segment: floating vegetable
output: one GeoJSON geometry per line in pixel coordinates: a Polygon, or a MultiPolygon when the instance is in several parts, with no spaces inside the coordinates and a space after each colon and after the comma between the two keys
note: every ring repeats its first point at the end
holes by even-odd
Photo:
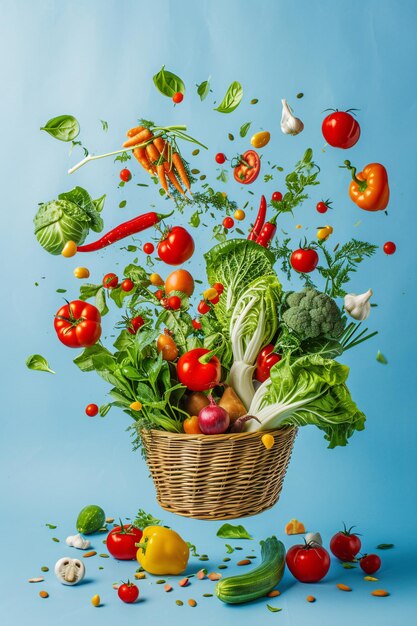
{"type": "Polygon", "coordinates": [[[71,240],[66,242],[63,248],[61,253],[63,257],[67,258],[71,258],[72,257],[76,254],[77,250],[77,244],[73,241],[71,240]]]}
{"type": "Polygon", "coordinates": [[[180,226],[174,226],[167,231],[159,242],[157,248],[159,258],[166,263],[170,265],[179,265],[190,259],[194,252],[195,248],[194,240],[187,230],[180,226]]]}
{"type": "Polygon", "coordinates": [[[267,205],[265,196],[262,194],[258,213],[254,225],[248,236],[248,240],[256,241],[261,232],[263,226],[265,221],[267,205]]]}
{"type": "MultiPolygon", "coordinates": [[[[191,297],[194,291],[194,280],[192,276],[188,271],[183,269],[179,269],[169,274],[165,282],[165,291],[168,296],[172,291],[177,291],[181,292],[190,297],[191,297]]],[[[151,284],[160,285],[164,283],[158,283],[154,282],[151,284]]],[[[151,275],[150,279],[151,281],[153,275],[151,275]]],[[[157,278],[160,280],[160,277],[157,278]]]]}
{"type": "Polygon", "coordinates": [[[33,354],[28,357],[26,361],[26,365],[29,369],[33,370],[49,372],[50,373],[55,374],[56,372],[52,370],[49,366],[48,361],[41,355],[37,354],[33,354]]]}
{"type": "Polygon", "coordinates": [[[259,132],[254,134],[251,139],[250,142],[253,147],[257,149],[264,147],[269,143],[271,135],[268,131],[261,131],[259,132]]]}
{"type": "Polygon", "coordinates": [[[281,129],[284,134],[295,135],[301,133],[304,128],[303,122],[298,118],[293,115],[291,107],[287,103],[286,99],[281,99],[282,106],[281,129]]]}
{"type": "Polygon", "coordinates": [[[63,115],[50,119],[40,130],[46,131],[46,132],[56,139],[65,142],[73,141],[78,135],[80,131],[80,127],[76,118],[71,115],[63,115]]]}
{"type": "Polygon", "coordinates": [[[201,409],[198,415],[198,424],[202,432],[207,435],[222,434],[228,429],[230,422],[230,418],[228,412],[223,408],[216,404],[212,396],[209,397],[210,403],[208,406],[201,409]]]}
{"type": "Polygon", "coordinates": [[[304,524],[295,518],[285,525],[285,531],[287,535],[304,534],[306,531],[304,524]]]}
{"type": "Polygon", "coordinates": [[[138,548],[136,557],[140,565],[149,573],[155,575],[177,575],[182,573],[187,567],[189,556],[189,547],[183,540],[178,533],[171,529],[161,526],[149,526],[144,529],[141,543],[137,545],[138,548]]]}
{"type": "Polygon", "coordinates": [[[54,325],[55,330],[60,341],[69,348],[89,347],[97,343],[101,335],[101,316],[97,308],[90,304],[80,300],[69,302],[58,310],[55,316],[54,325]]]}
{"type": "Polygon", "coordinates": [[[389,241],[385,243],[383,247],[383,252],[384,250],[385,254],[390,255],[394,254],[396,250],[396,246],[394,242],[389,241]]]}
{"type": "Polygon", "coordinates": [[[78,267],[74,269],[73,273],[76,278],[80,279],[84,279],[89,277],[90,275],[90,270],[89,272],[88,268],[82,267],[78,267]]]}
{"type": "Polygon", "coordinates": [[[83,550],[84,550],[90,547],[91,543],[88,539],[84,539],[81,534],[77,534],[72,536],[68,536],[66,539],[66,543],[68,546],[83,550]]]}
{"type": "Polygon", "coordinates": [[[344,167],[352,172],[352,180],[349,187],[349,194],[352,201],[363,210],[374,212],[375,211],[385,210],[388,204],[390,195],[387,172],[384,166],[378,163],[371,163],[365,166],[362,171],[356,174],[356,168],[352,166],[349,160],[344,161],[344,167]]]}
{"type": "Polygon", "coordinates": [[[85,565],[78,559],[74,559],[66,557],[63,557],[56,562],[54,571],[57,578],[62,584],[69,585],[75,585],[83,579],[85,575],[85,565]]]}
{"type": "Polygon", "coordinates": [[[364,293],[359,295],[353,294],[346,294],[344,298],[344,308],[348,315],[354,319],[363,321],[363,320],[367,319],[370,313],[371,309],[370,299],[373,294],[372,289],[370,289],[364,293]]]}
{"type": "Polygon", "coordinates": [[[77,251],[80,252],[87,252],[96,251],[108,246],[126,237],[133,235],[159,223],[162,220],[172,215],[172,212],[168,214],[161,214],[153,212],[149,212],[121,224],[107,233],[97,241],[82,246],[78,246],[77,251]]]}
{"type": "Polygon", "coordinates": [[[237,157],[237,159],[233,160],[232,165],[234,168],[234,177],[236,181],[242,184],[250,184],[255,181],[259,174],[261,166],[259,155],[253,150],[248,150],[242,155],[237,157]]]}
{"type": "Polygon", "coordinates": [[[327,226],[318,229],[317,233],[317,237],[319,241],[326,241],[333,232],[333,228],[331,226],[325,225],[327,226]]]}
{"type": "Polygon", "coordinates": [[[363,571],[367,574],[372,574],[376,572],[380,569],[381,565],[381,560],[379,556],[375,554],[366,554],[361,557],[359,561],[360,566],[363,571]]]}
{"type": "Polygon", "coordinates": [[[347,111],[337,111],[337,109],[324,118],[322,125],[322,133],[327,143],[333,147],[344,149],[347,149],[355,145],[359,139],[360,135],[360,126],[354,117],[347,111]]]}

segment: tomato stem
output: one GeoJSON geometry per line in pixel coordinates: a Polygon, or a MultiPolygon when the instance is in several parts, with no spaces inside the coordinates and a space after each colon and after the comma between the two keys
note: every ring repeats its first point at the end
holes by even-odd
{"type": "Polygon", "coordinates": [[[218,347],[199,357],[198,362],[202,364],[208,364],[211,359],[214,356],[218,353],[222,346],[218,346],[218,347]]]}

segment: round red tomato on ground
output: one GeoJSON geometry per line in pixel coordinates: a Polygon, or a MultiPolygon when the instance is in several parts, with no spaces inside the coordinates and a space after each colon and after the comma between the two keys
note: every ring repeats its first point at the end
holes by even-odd
{"type": "Polygon", "coordinates": [[[344,525],[344,530],[337,533],[333,536],[330,542],[330,549],[336,557],[343,561],[349,562],[354,559],[360,550],[361,546],[361,540],[355,533],[351,533],[352,527],[347,530],[344,525]]]}
{"type": "Polygon", "coordinates": [[[107,549],[114,558],[121,560],[132,560],[136,558],[138,548],[134,544],[139,543],[142,537],[142,531],[139,529],[129,524],[117,526],[110,531],[106,539],[107,549]]]}
{"type": "Polygon", "coordinates": [[[58,310],[55,316],[54,325],[55,330],[60,341],[65,345],[72,348],[89,347],[95,344],[99,339],[101,335],[101,317],[100,313],[96,307],[84,301],[76,300],[66,304],[58,310]]]}
{"type": "Polygon", "coordinates": [[[360,559],[359,563],[362,570],[367,574],[372,574],[376,572],[380,569],[381,565],[381,560],[379,556],[375,554],[368,554],[370,555],[365,555],[360,559]]]}
{"type": "Polygon", "coordinates": [[[301,582],[306,583],[316,583],[325,577],[330,567],[330,557],[328,552],[322,546],[307,544],[296,544],[287,551],[286,558],[287,566],[294,577],[301,582]]]}
{"type": "Polygon", "coordinates": [[[316,267],[318,263],[319,258],[317,253],[315,249],[309,248],[300,248],[293,252],[290,258],[290,263],[294,270],[300,273],[309,273],[313,271],[316,267]]]}
{"type": "Polygon", "coordinates": [[[180,226],[176,226],[171,228],[159,243],[157,248],[159,258],[166,263],[170,265],[179,265],[190,259],[194,252],[195,246],[193,238],[186,229],[180,226]]]}
{"type": "Polygon", "coordinates": [[[139,596],[139,589],[135,584],[128,581],[127,583],[123,583],[118,589],[118,595],[121,600],[126,603],[134,603],[139,596]]]}
{"type": "Polygon", "coordinates": [[[334,111],[323,120],[322,127],[322,133],[327,143],[333,147],[345,149],[350,148],[356,144],[360,136],[360,126],[354,117],[348,112],[338,111],[334,111]]]}

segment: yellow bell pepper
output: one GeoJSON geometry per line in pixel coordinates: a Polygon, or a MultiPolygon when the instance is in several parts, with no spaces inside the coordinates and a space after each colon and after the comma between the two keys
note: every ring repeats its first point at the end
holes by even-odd
{"type": "Polygon", "coordinates": [[[140,544],[136,544],[138,548],[136,558],[140,565],[149,573],[155,575],[177,575],[183,573],[187,566],[189,557],[189,548],[177,532],[162,526],[149,526],[144,529],[140,544]]]}

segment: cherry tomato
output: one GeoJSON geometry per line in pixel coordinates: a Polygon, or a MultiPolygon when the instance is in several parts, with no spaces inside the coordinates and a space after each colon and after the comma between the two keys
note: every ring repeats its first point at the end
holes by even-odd
{"type": "Polygon", "coordinates": [[[280,202],[282,200],[283,196],[281,192],[280,192],[277,191],[272,194],[272,201],[276,202],[280,202]]]}
{"type": "Polygon", "coordinates": [[[306,583],[316,583],[325,577],[330,567],[330,557],[328,552],[323,547],[316,544],[313,545],[309,544],[304,545],[300,544],[296,544],[287,551],[286,558],[287,566],[294,577],[301,582],[306,583]]]}
{"type": "Polygon", "coordinates": [[[125,168],[120,171],[120,179],[124,182],[128,182],[131,180],[132,176],[130,170],[126,168],[125,168]]]}
{"type": "Polygon", "coordinates": [[[162,299],[164,295],[164,291],[162,290],[157,290],[155,293],[155,297],[159,300],[161,300],[162,299]]]}
{"type": "Polygon", "coordinates": [[[173,291],[179,291],[185,294],[190,297],[194,291],[194,281],[192,275],[186,270],[180,269],[170,273],[165,282],[165,290],[167,294],[173,291]]]}
{"type": "Polygon", "coordinates": [[[215,305],[219,302],[220,296],[218,293],[215,297],[210,299],[211,304],[215,305]]]}
{"type": "Polygon", "coordinates": [[[173,96],[172,98],[173,102],[177,104],[182,102],[184,98],[184,97],[183,93],[179,92],[176,92],[173,96]]]}
{"type": "Polygon", "coordinates": [[[128,581],[128,583],[123,583],[118,589],[118,595],[121,600],[126,603],[134,603],[139,596],[139,589],[135,584],[128,581]]]}
{"type": "Polygon", "coordinates": [[[157,348],[158,352],[162,352],[162,358],[167,361],[174,361],[178,356],[179,351],[177,346],[173,338],[169,334],[165,333],[159,336],[157,342],[157,348]]]}
{"type": "Polygon", "coordinates": [[[189,389],[193,391],[204,391],[213,388],[220,382],[221,372],[221,367],[219,359],[215,356],[211,356],[206,364],[205,360],[206,356],[210,351],[205,348],[196,348],[184,354],[180,358],[177,365],[177,373],[179,381],[189,389]]]}
{"type": "Polygon", "coordinates": [[[375,554],[368,554],[370,555],[365,555],[360,559],[359,563],[362,570],[367,574],[372,574],[376,572],[380,569],[381,565],[381,560],[379,556],[375,554]]]}
{"type": "Polygon", "coordinates": [[[170,265],[179,265],[190,259],[194,251],[195,247],[193,239],[186,229],[180,226],[175,226],[169,230],[167,235],[158,243],[158,255],[161,260],[170,265]]]}
{"type": "Polygon", "coordinates": [[[155,247],[152,243],[148,242],[144,244],[143,249],[144,253],[148,255],[152,254],[154,252],[155,248],[155,247]]]}
{"type": "Polygon", "coordinates": [[[121,289],[126,292],[129,292],[133,290],[134,286],[134,284],[132,280],[130,279],[124,279],[121,284],[121,289]]]}
{"type": "Polygon", "coordinates": [[[274,348],[274,344],[269,344],[262,349],[257,358],[256,368],[255,373],[255,378],[257,381],[262,383],[270,377],[270,371],[273,366],[283,358],[281,356],[273,352],[274,348]]]}
{"type": "Polygon", "coordinates": [[[151,275],[150,273],[149,279],[152,285],[157,286],[163,286],[164,284],[164,282],[160,275],[156,273],[152,273],[151,275]]]}
{"type": "Polygon", "coordinates": [[[161,305],[166,309],[169,309],[169,299],[165,297],[162,297],[160,301],[161,305]]]}
{"type": "Polygon", "coordinates": [[[326,213],[329,207],[328,206],[324,201],[321,201],[317,203],[316,208],[317,212],[321,213],[322,214],[326,213]]]}
{"type": "Polygon", "coordinates": [[[349,112],[335,111],[327,116],[323,121],[322,126],[322,133],[327,143],[333,147],[344,149],[350,148],[356,144],[360,136],[360,127],[357,121],[349,112]]]}
{"type": "Polygon", "coordinates": [[[58,310],[55,316],[54,325],[55,330],[60,341],[65,345],[72,348],[89,347],[97,343],[101,335],[101,315],[96,307],[86,302],[79,300],[75,300],[65,305],[58,310]]]}
{"type": "Polygon", "coordinates": [[[85,412],[88,416],[92,417],[97,415],[99,411],[99,407],[95,404],[90,404],[85,407],[85,412]]]}
{"type": "Polygon", "coordinates": [[[223,226],[228,229],[230,229],[234,226],[234,222],[233,218],[229,217],[225,217],[223,221],[223,226]]]}
{"type": "Polygon", "coordinates": [[[213,286],[213,287],[218,293],[220,296],[223,293],[224,289],[224,285],[221,283],[215,283],[213,286]]]}
{"type": "Polygon", "coordinates": [[[184,420],[183,425],[184,432],[187,434],[203,434],[199,426],[198,420],[198,416],[190,416],[184,420]]]}
{"type": "Polygon", "coordinates": [[[79,279],[81,279],[88,278],[90,275],[90,271],[87,269],[89,268],[81,267],[76,267],[73,271],[74,276],[79,279]]]}
{"type": "Polygon", "coordinates": [[[137,316],[130,319],[128,324],[127,329],[129,333],[135,335],[139,329],[143,326],[145,322],[141,316],[137,316]]]}
{"type": "Polygon", "coordinates": [[[294,270],[300,273],[308,273],[313,271],[316,267],[318,263],[319,258],[317,253],[314,249],[308,248],[300,248],[293,252],[290,258],[290,263],[294,270]]]}
{"type": "Polygon", "coordinates": [[[204,315],[210,311],[210,307],[206,301],[205,300],[201,300],[198,305],[197,309],[199,313],[204,315]]]}
{"type": "Polygon", "coordinates": [[[350,532],[353,527],[351,527],[348,531],[344,525],[344,530],[337,533],[333,536],[330,542],[330,549],[334,555],[341,560],[349,562],[353,560],[360,550],[361,546],[361,541],[357,535],[350,532]]]}
{"type": "Polygon", "coordinates": [[[168,302],[169,308],[173,310],[177,310],[181,308],[182,301],[181,303],[181,298],[175,295],[170,297],[169,296],[168,302]]]}
{"type": "Polygon", "coordinates": [[[102,280],[103,285],[106,289],[115,288],[118,286],[118,278],[116,274],[112,273],[109,273],[104,276],[103,281],[102,280]]]}
{"type": "Polygon", "coordinates": [[[236,181],[242,184],[250,184],[255,181],[259,174],[261,165],[259,155],[253,150],[249,150],[239,157],[238,164],[234,169],[234,177],[236,181]]]}
{"type": "Polygon", "coordinates": [[[201,322],[196,319],[193,319],[192,321],[192,325],[195,330],[199,330],[203,327],[202,326],[201,322]]]}
{"type": "Polygon", "coordinates": [[[115,526],[107,536],[106,541],[107,549],[114,558],[121,560],[133,560],[136,558],[137,550],[135,543],[140,542],[143,534],[141,530],[130,524],[115,526]]]}
{"type": "Polygon", "coordinates": [[[237,221],[241,221],[245,219],[246,215],[244,211],[241,209],[237,209],[234,213],[234,217],[237,221]]]}
{"type": "Polygon", "coordinates": [[[215,161],[219,164],[224,164],[226,160],[226,155],[223,153],[217,153],[215,157],[215,161]]]}
{"type": "Polygon", "coordinates": [[[396,244],[393,242],[389,241],[384,244],[383,249],[385,253],[385,254],[390,255],[395,253],[396,249],[396,244]]]}

